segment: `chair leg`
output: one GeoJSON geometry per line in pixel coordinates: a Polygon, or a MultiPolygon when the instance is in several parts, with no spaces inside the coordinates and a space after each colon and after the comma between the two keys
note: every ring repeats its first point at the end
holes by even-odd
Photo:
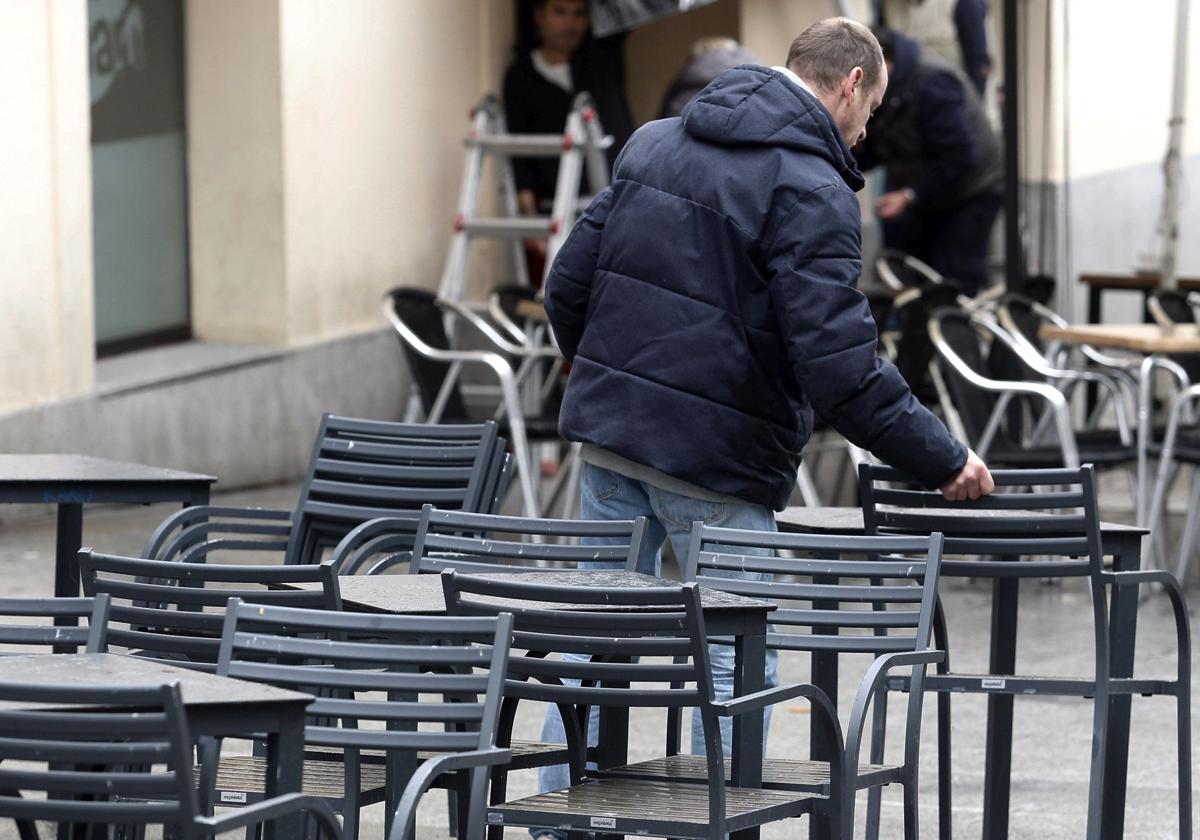
{"type": "Polygon", "coordinates": [[[1093,732],[1091,754],[1092,758],[1089,779],[1089,790],[1086,835],[1087,840],[1100,840],[1102,827],[1101,813],[1104,794],[1104,770],[1108,713],[1110,698],[1107,688],[1100,687],[1106,682],[1106,675],[1097,674],[1097,690],[1093,699],[1093,732]]]}
{"type": "MultiPolygon", "coordinates": [[[[937,692],[938,789],[938,806],[939,840],[952,840],[952,772],[951,749],[951,696],[949,692],[937,692]]],[[[942,662],[936,665],[935,672],[941,674],[950,672],[948,631],[944,612],[940,599],[936,603],[933,626],[935,646],[946,653],[942,662]]]]}
{"type": "MultiPolygon", "coordinates": [[[[888,691],[882,690],[876,694],[872,723],[870,755],[871,764],[882,764],[884,760],[884,748],[886,732],[887,702],[888,691]]],[[[874,785],[868,789],[865,837],[869,840],[878,840],[881,803],[882,786],[874,785]]]]}
{"type": "Polygon", "coordinates": [[[914,779],[912,783],[903,784],[903,808],[904,836],[905,840],[919,840],[919,815],[917,786],[914,779]]]}

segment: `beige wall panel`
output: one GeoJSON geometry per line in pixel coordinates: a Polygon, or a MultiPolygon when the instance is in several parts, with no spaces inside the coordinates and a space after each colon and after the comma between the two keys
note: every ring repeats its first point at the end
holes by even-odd
{"type": "Polygon", "coordinates": [[[286,342],[286,296],[283,216],[284,196],[278,0],[188,0],[186,11],[186,49],[190,242],[193,328],[201,340],[278,344],[286,342]]]}
{"type": "Polygon", "coordinates": [[[0,250],[5,254],[4,275],[0,287],[0,306],[6,315],[0,337],[0,411],[72,395],[91,387],[93,375],[91,234],[86,11],[84,4],[46,4],[37,0],[21,0],[6,4],[4,26],[0,28],[0,50],[19,72],[0,74],[0,101],[5,102],[5,130],[0,133],[0,180],[11,200],[0,202],[0,250]]]}
{"type": "Polygon", "coordinates": [[[740,6],[743,0],[718,0],[712,4],[683,14],[667,17],[635,30],[630,34],[626,46],[626,71],[629,100],[635,121],[638,125],[657,118],[663,98],[669,84],[689,58],[692,44],[699,38],[710,36],[740,37],[740,6]]]}
{"type": "Polygon", "coordinates": [[[378,299],[387,288],[400,283],[437,286],[444,257],[461,177],[468,111],[485,90],[497,88],[502,58],[496,33],[512,28],[503,6],[482,0],[330,1],[287,2],[281,6],[289,342],[299,343],[374,327],[380,322],[378,299]]]}
{"type": "Polygon", "coordinates": [[[833,0],[741,0],[741,32],[743,44],[756,53],[763,62],[770,66],[781,64],[785,61],[791,41],[806,28],[816,21],[839,13],[839,4],[833,0]]]}

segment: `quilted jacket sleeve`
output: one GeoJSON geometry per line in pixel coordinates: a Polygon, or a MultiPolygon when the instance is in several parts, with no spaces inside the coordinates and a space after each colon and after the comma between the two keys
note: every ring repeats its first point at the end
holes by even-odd
{"type": "Polygon", "coordinates": [[[567,361],[571,361],[576,354],[584,329],[593,277],[596,268],[603,228],[612,202],[612,188],[608,187],[599,193],[580,217],[557,254],[546,282],[544,296],[546,309],[556,340],[567,361]]]}
{"type": "Polygon", "coordinates": [[[956,475],[966,461],[966,448],[951,436],[944,425],[915,399],[896,368],[876,355],[877,333],[866,298],[855,288],[861,268],[860,220],[857,199],[845,189],[830,184],[804,195],[783,215],[765,253],[771,293],[787,355],[787,371],[821,417],[850,440],[933,489],[956,475]]]}

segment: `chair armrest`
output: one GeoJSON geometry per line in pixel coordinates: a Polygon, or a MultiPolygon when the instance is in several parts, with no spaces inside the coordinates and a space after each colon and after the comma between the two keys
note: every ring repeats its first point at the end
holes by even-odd
{"type": "Polygon", "coordinates": [[[1119,572],[1107,571],[1101,573],[1101,577],[1104,582],[1116,586],[1156,583],[1162,585],[1171,603],[1177,632],[1178,662],[1177,677],[1181,685],[1190,685],[1191,642],[1190,617],[1183,588],[1176,577],[1167,570],[1132,570],[1119,572]]]}
{"type": "Polygon", "coordinates": [[[815,693],[823,700],[829,700],[824,692],[815,685],[808,683],[799,683],[790,685],[774,687],[739,697],[723,703],[712,703],[713,707],[719,716],[731,717],[766,708],[768,706],[803,697],[811,700],[815,693]]]}
{"type": "Polygon", "coordinates": [[[298,793],[290,793],[257,802],[217,816],[201,816],[196,818],[196,823],[211,829],[214,834],[258,824],[297,812],[310,814],[316,818],[325,834],[333,840],[341,840],[342,830],[335,813],[327,801],[323,799],[298,793]]]}
{"type": "Polygon", "coordinates": [[[441,299],[440,304],[445,308],[450,310],[474,327],[498,348],[509,354],[527,357],[543,357],[556,358],[560,355],[552,348],[547,346],[532,346],[524,342],[517,342],[511,341],[491,324],[484,319],[476,312],[459,302],[441,299]]]}
{"type": "Polygon", "coordinates": [[[333,550],[331,562],[338,574],[357,574],[368,557],[380,552],[393,551],[411,551],[417,528],[420,512],[416,511],[411,517],[382,517],[366,521],[346,534],[333,550]]]}
{"type": "Polygon", "coordinates": [[[445,754],[426,761],[419,766],[408,782],[399,801],[388,840],[403,840],[411,836],[417,808],[420,799],[438,777],[447,772],[504,764],[511,761],[511,749],[490,748],[484,750],[445,754]]]}
{"type": "MultiPolygon", "coordinates": [[[[207,529],[216,528],[232,532],[233,524],[222,526],[222,520],[235,520],[238,533],[259,533],[279,536],[279,523],[285,522],[290,524],[293,514],[291,510],[245,507],[201,505],[181,509],[164,519],[151,535],[142,551],[142,557],[149,559],[167,559],[179,549],[179,541],[190,530],[200,526],[205,534],[207,529]],[[170,542],[172,549],[164,551],[170,542]],[[261,530],[256,529],[255,524],[260,526],[261,530]]],[[[197,535],[188,545],[201,539],[197,535]]]]}

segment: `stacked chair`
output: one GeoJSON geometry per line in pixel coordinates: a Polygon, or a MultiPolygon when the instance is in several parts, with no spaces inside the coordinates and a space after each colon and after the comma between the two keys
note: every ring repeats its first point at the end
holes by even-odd
{"type": "MultiPolygon", "coordinates": [[[[1093,675],[1079,678],[1005,674],[1016,662],[992,663],[1003,670],[997,675],[954,673],[948,659],[952,648],[940,610],[935,616],[934,645],[948,656],[924,681],[922,690],[939,692],[938,747],[942,836],[949,836],[950,691],[987,694],[993,704],[1011,705],[1013,696],[1035,695],[1089,698],[1094,716],[1086,837],[1100,837],[1100,815],[1105,789],[1104,769],[1107,720],[1110,698],[1164,695],[1176,699],[1180,838],[1191,837],[1190,624],[1182,589],[1171,574],[1161,571],[1106,571],[1103,560],[1094,467],[1072,469],[992,471],[998,492],[973,502],[949,502],[938,492],[892,488],[912,484],[905,476],[890,468],[864,465],[859,468],[865,529],[869,535],[908,535],[944,532],[946,555],[964,555],[972,559],[949,559],[942,562],[942,576],[993,578],[997,590],[993,608],[1015,610],[1018,582],[1030,578],[1080,578],[1086,583],[1091,601],[1094,660],[1093,675]],[[1115,589],[1160,584],[1170,599],[1176,623],[1178,666],[1175,680],[1112,677],[1107,602],[1115,589]]],[[[918,692],[915,678],[889,677],[889,689],[918,692]]]]}
{"type": "Polygon", "coordinates": [[[197,506],[184,509],[165,519],[148,541],[142,555],[149,559],[203,561],[214,551],[251,551],[281,554],[284,564],[307,564],[317,562],[325,550],[333,546],[359,524],[379,517],[408,518],[410,534],[421,506],[429,502],[445,508],[490,512],[497,508],[509,478],[509,460],[496,423],[462,424],[409,424],[349,418],[326,413],[321,422],[296,508],[289,510],[219,506],[197,506]]]}
{"type": "MultiPolygon", "coordinates": [[[[538,516],[545,507],[538,500],[538,480],[529,444],[559,441],[557,410],[544,399],[556,381],[561,359],[557,349],[523,330],[515,312],[517,299],[512,293],[499,293],[491,308],[502,316],[495,325],[465,304],[444,300],[426,290],[414,287],[398,287],[385,294],[382,311],[399,336],[428,423],[469,421],[469,417],[461,386],[461,372],[468,367],[487,369],[499,382],[501,399],[494,415],[504,424],[504,433],[511,439],[525,516],[538,516]],[[483,350],[454,349],[451,338],[463,326],[471,327],[489,349],[483,350]],[[539,413],[527,413],[522,388],[529,384],[535,401],[545,409],[539,413]]],[[[551,499],[562,490],[561,484],[551,491],[551,499]]],[[[563,469],[563,481],[575,471],[563,469]]]]}

